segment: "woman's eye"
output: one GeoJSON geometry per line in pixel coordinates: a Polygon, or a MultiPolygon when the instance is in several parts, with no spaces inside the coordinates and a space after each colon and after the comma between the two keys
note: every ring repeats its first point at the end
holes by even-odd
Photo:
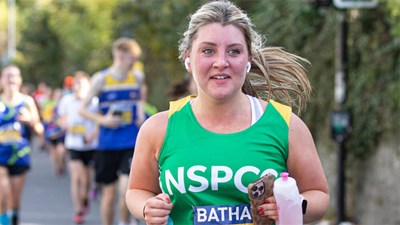
{"type": "Polygon", "coordinates": [[[214,51],[211,49],[205,49],[204,48],[203,53],[208,54],[212,54],[214,51]]]}
{"type": "Polygon", "coordinates": [[[240,54],[240,50],[238,49],[231,49],[233,50],[229,50],[228,53],[228,54],[233,55],[239,55],[240,54]]]}

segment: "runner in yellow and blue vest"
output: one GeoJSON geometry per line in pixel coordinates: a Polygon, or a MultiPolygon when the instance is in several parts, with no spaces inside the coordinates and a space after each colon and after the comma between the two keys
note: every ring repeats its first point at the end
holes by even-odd
{"type": "MultiPolygon", "coordinates": [[[[120,38],[113,43],[113,64],[108,68],[94,74],[91,80],[91,86],[87,98],[84,99],[80,108],[80,112],[82,116],[95,122],[99,125],[98,146],[94,159],[95,165],[95,177],[96,183],[100,184],[102,189],[101,204],[103,218],[103,224],[113,224],[114,203],[112,199],[116,199],[117,181],[120,183],[120,191],[125,192],[129,173],[131,161],[136,142],[136,138],[139,128],[145,119],[144,104],[145,92],[144,75],[143,71],[133,69],[134,65],[137,61],[141,51],[139,46],[133,39],[125,38],[120,38]],[[99,101],[99,114],[91,112],[86,108],[94,97],[98,97],[99,101]]],[[[119,202],[120,224],[129,224],[131,219],[124,200],[124,196],[120,194],[119,202]]]]}
{"type": "Polygon", "coordinates": [[[100,72],[104,77],[104,84],[99,95],[99,104],[100,110],[103,115],[110,113],[121,119],[121,121],[117,129],[100,126],[99,141],[98,149],[106,151],[133,149],[136,139],[136,135],[139,128],[135,122],[138,118],[138,103],[140,99],[140,82],[137,82],[133,72],[128,73],[127,78],[121,81],[114,79],[110,73],[109,69],[100,72]]]}
{"type": "Polygon", "coordinates": [[[0,165],[9,165],[26,166],[28,170],[30,163],[30,145],[29,140],[27,134],[27,126],[17,120],[20,110],[25,106],[25,102],[21,102],[15,106],[7,104],[4,100],[0,98],[0,165]]]}
{"type": "Polygon", "coordinates": [[[0,147],[0,225],[17,225],[19,218],[20,199],[27,173],[31,166],[30,155],[31,150],[28,133],[28,129],[32,129],[35,133],[40,135],[43,131],[43,127],[40,121],[39,114],[33,98],[27,95],[23,94],[19,91],[22,83],[22,78],[18,67],[11,65],[3,68],[0,79],[0,147]],[[12,197],[10,202],[10,195],[12,197]]]}

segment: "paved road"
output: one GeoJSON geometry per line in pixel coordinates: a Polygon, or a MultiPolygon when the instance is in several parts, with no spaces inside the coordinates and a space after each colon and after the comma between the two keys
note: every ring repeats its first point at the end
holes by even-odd
{"type": "MultiPolygon", "coordinates": [[[[68,172],[64,177],[56,177],[53,171],[53,167],[50,163],[49,156],[46,151],[41,151],[36,148],[32,148],[32,168],[27,177],[26,185],[23,193],[20,214],[20,225],[74,225],[72,219],[74,215],[70,195],[70,180],[68,172]]],[[[101,225],[101,222],[99,210],[99,200],[92,200],[89,214],[85,217],[85,225],[101,225]]]]}

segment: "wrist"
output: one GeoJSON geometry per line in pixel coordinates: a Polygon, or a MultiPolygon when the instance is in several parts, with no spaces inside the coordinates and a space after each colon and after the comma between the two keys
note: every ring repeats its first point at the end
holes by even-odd
{"type": "Polygon", "coordinates": [[[91,118],[94,118],[92,119],[95,123],[97,126],[102,126],[103,124],[104,119],[105,121],[105,115],[97,114],[99,115],[93,115],[95,116],[91,118]]]}
{"type": "Polygon", "coordinates": [[[36,124],[36,121],[32,120],[31,120],[27,122],[27,124],[29,127],[34,128],[36,124]]]}

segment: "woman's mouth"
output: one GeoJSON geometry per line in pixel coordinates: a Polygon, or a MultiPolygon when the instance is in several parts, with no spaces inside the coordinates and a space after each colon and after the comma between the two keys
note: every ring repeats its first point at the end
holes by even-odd
{"type": "Polygon", "coordinates": [[[214,79],[221,80],[229,78],[229,76],[225,75],[214,75],[216,76],[212,76],[211,79],[214,79]]]}

